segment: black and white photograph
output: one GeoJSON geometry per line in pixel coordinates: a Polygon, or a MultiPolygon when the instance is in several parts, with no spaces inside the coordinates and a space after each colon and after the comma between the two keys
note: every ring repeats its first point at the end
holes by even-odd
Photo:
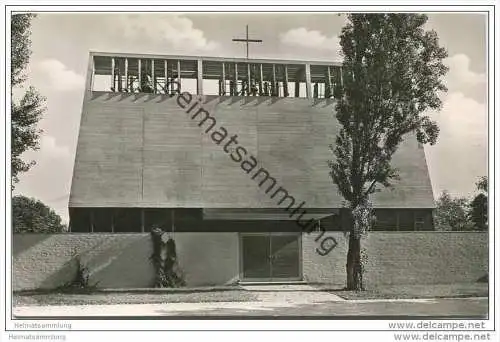
{"type": "Polygon", "coordinates": [[[183,330],[340,330],[344,340],[367,341],[495,341],[495,329],[494,124],[494,52],[494,2],[475,7],[362,6],[321,8],[293,6],[163,6],[5,6],[5,201],[2,205],[5,213],[5,340],[89,341],[108,341],[111,335],[84,335],[85,330],[183,330]],[[368,334],[349,337],[349,331],[368,334]]]}

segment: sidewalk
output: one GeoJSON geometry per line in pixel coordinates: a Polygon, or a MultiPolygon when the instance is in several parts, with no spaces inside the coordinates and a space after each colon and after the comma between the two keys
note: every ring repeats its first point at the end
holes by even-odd
{"type": "MultiPolygon", "coordinates": [[[[23,304],[14,308],[14,315],[21,317],[31,316],[54,317],[77,316],[141,316],[174,315],[180,314],[191,315],[201,312],[208,312],[215,313],[220,311],[238,313],[260,313],[264,314],[278,310],[305,305],[345,301],[337,295],[319,290],[309,285],[266,285],[256,286],[252,285],[222,292],[204,292],[204,296],[212,295],[212,301],[193,301],[193,293],[147,294],[130,294],[122,293],[117,295],[126,295],[129,302],[134,298],[146,301],[151,298],[144,296],[164,296],[161,303],[110,304],[95,305],[96,296],[102,296],[103,293],[81,296],[73,299],[77,302],[92,299],[93,304],[79,305],[29,305],[23,304]],[[184,297],[184,301],[173,302],[172,298],[177,300],[184,295],[189,297],[184,297]],[[226,299],[235,299],[230,302],[226,299]]],[[[106,293],[110,302],[110,296],[115,296],[112,298],[115,302],[118,298],[116,293],[106,293]]]]}
{"type": "Polygon", "coordinates": [[[434,284],[430,285],[426,284],[396,285],[380,285],[376,287],[369,288],[365,291],[358,292],[335,290],[332,292],[347,300],[387,299],[411,299],[418,298],[422,299],[429,298],[458,298],[481,297],[488,297],[488,283],[460,283],[458,284],[434,284]]]}
{"type": "Polygon", "coordinates": [[[300,284],[301,285],[266,285],[234,286],[219,288],[210,287],[204,288],[158,289],[116,289],[102,290],[90,293],[22,293],[14,295],[14,306],[38,306],[49,305],[53,306],[64,305],[109,305],[132,304],[202,303],[211,302],[284,302],[307,303],[329,301],[339,301],[344,300],[336,295],[313,286],[300,284]]]}
{"type": "Polygon", "coordinates": [[[15,307],[27,306],[101,305],[142,304],[215,303],[264,303],[319,303],[364,300],[381,300],[390,301],[412,299],[488,297],[488,284],[476,283],[469,284],[412,285],[385,285],[359,292],[344,291],[337,287],[322,284],[250,285],[196,288],[164,289],[109,289],[88,293],[50,293],[46,292],[16,293],[13,297],[13,303],[15,307]]]}
{"type": "Polygon", "coordinates": [[[273,298],[269,300],[246,302],[175,303],[151,304],[99,305],[29,306],[15,307],[12,314],[17,318],[27,318],[36,319],[40,318],[65,319],[92,317],[97,319],[101,317],[114,318],[128,317],[132,318],[143,317],[160,317],[201,318],[210,316],[217,317],[233,317],[239,319],[246,317],[298,317],[302,319],[320,317],[341,317],[346,318],[358,316],[406,318],[409,316],[453,318],[458,319],[483,319],[487,317],[488,311],[488,298],[421,299],[390,300],[368,300],[313,302],[307,302],[289,301],[291,297],[287,298],[273,298]]]}

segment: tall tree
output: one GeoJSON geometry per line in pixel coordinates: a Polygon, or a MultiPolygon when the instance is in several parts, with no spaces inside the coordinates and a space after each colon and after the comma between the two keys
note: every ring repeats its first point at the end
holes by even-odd
{"type": "Polygon", "coordinates": [[[469,217],[473,223],[476,230],[487,230],[488,228],[488,190],[488,179],[484,176],[476,183],[476,187],[481,192],[475,196],[471,202],[470,205],[469,217]]]}
{"type": "Polygon", "coordinates": [[[18,195],[12,198],[12,215],[13,233],[54,233],[67,231],[67,227],[62,222],[61,218],[49,207],[40,201],[36,199],[18,195]]]}
{"type": "Polygon", "coordinates": [[[436,202],[436,207],[434,217],[435,229],[439,231],[469,231],[473,229],[473,225],[469,219],[468,214],[468,210],[469,204],[467,198],[459,197],[452,197],[447,191],[443,191],[436,202]]]}
{"type": "Polygon", "coordinates": [[[424,112],[430,109],[439,109],[442,105],[437,92],[447,90],[440,78],[448,72],[442,61],[447,55],[446,50],[439,46],[436,31],[426,31],[423,27],[428,17],[423,14],[378,14],[347,14],[348,22],[341,32],[340,39],[344,60],[342,66],[342,83],[338,81],[334,91],[336,116],[341,126],[334,146],[330,146],[335,157],[330,163],[332,179],[351,210],[352,222],[349,232],[349,247],[347,257],[347,290],[360,290],[362,286],[361,243],[361,237],[371,226],[370,196],[381,187],[391,186],[391,181],[398,178],[397,170],[391,166],[391,159],[403,139],[417,139],[421,143],[435,144],[439,131],[437,125],[424,112]]]}
{"type": "Polygon", "coordinates": [[[28,161],[22,160],[21,155],[28,150],[37,150],[39,147],[39,135],[41,132],[37,127],[37,123],[41,118],[44,111],[44,99],[33,87],[29,87],[19,101],[15,101],[12,90],[16,88],[20,88],[26,79],[25,71],[28,64],[31,53],[31,42],[30,38],[31,32],[31,21],[35,16],[31,14],[14,14],[11,19],[11,110],[11,163],[12,181],[13,185],[19,181],[19,174],[27,171],[36,163],[32,160],[28,161]]]}

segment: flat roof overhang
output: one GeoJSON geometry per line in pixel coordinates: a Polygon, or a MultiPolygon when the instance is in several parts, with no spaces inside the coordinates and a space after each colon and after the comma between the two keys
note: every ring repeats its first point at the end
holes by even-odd
{"type": "Polygon", "coordinates": [[[149,59],[167,59],[189,61],[195,61],[199,60],[206,61],[224,62],[243,63],[261,63],[265,64],[269,63],[274,64],[288,64],[292,65],[296,64],[301,65],[312,64],[317,65],[342,66],[341,62],[334,61],[314,60],[296,60],[274,59],[266,59],[260,58],[256,59],[250,58],[216,57],[210,56],[193,56],[179,55],[157,54],[142,54],[134,53],[106,52],[90,51],[90,56],[92,57],[96,56],[105,57],[126,58],[149,59]]]}
{"type": "MultiPolygon", "coordinates": [[[[203,208],[203,220],[262,220],[291,221],[295,221],[300,215],[302,211],[300,209],[293,215],[293,207],[289,212],[284,209],[237,209],[227,208],[221,209],[203,208]]],[[[314,219],[319,220],[334,215],[338,215],[341,211],[338,209],[312,209],[302,208],[305,212],[301,217],[301,221],[304,220],[314,219]]]]}

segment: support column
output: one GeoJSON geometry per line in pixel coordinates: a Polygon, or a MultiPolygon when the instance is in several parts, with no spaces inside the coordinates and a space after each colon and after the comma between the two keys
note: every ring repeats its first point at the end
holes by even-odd
{"type": "Polygon", "coordinates": [[[165,94],[167,94],[169,93],[168,84],[168,64],[167,60],[164,60],[164,90],[165,94]]]}
{"type": "Polygon", "coordinates": [[[153,85],[153,92],[155,95],[157,87],[156,85],[155,70],[155,66],[154,59],[151,59],[151,77],[153,85]]]}
{"type": "Polygon", "coordinates": [[[271,96],[273,96],[277,97],[279,94],[279,89],[277,89],[276,78],[276,68],[275,64],[273,64],[272,69],[273,74],[272,75],[272,86],[271,88],[272,92],[271,96]]]}
{"type": "Polygon", "coordinates": [[[238,94],[238,66],[236,62],[234,65],[235,66],[234,71],[235,69],[234,86],[235,92],[236,92],[235,96],[238,96],[239,92],[238,94]]]}
{"type": "Polygon", "coordinates": [[[312,92],[311,79],[310,64],[306,64],[305,67],[306,86],[306,90],[307,98],[312,98],[312,92]]]}
{"type": "Polygon", "coordinates": [[[111,90],[114,91],[115,91],[115,59],[116,58],[112,57],[111,62],[111,90]]]}
{"type": "Polygon", "coordinates": [[[226,96],[226,86],[225,69],[225,64],[226,63],[222,62],[222,95],[226,96]]]}
{"type": "Polygon", "coordinates": [[[128,58],[125,58],[125,68],[124,72],[125,84],[125,89],[127,93],[129,91],[128,86],[129,88],[128,73],[128,58]]]}
{"type": "Polygon", "coordinates": [[[141,93],[142,91],[142,66],[141,59],[138,59],[138,73],[139,89],[141,93]]]}
{"type": "Polygon", "coordinates": [[[285,65],[284,68],[284,74],[285,78],[284,85],[284,97],[288,97],[289,93],[288,88],[288,72],[287,65],[285,65]]]}
{"type": "Polygon", "coordinates": [[[259,64],[260,77],[259,82],[259,96],[262,96],[263,94],[263,65],[261,64],[259,64]]]}
{"type": "Polygon", "coordinates": [[[247,66],[247,96],[250,96],[251,94],[251,70],[250,63],[248,63],[247,66]]]}
{"type": "Polygon", "coordinates": [[[181,93],[181,63],[179,59],[177,62],[177,81],[178,83],[176,91],[179,93],[180,91],[181,93]]]}
{"type": "Polygon", "coordinates": [[[203,95],[203,67],[202,60],[200,59],[198,60],[197,61],[197,94],[199,95],[203,95]]]}
{"type": "Polygon", "coordinates": [[[302,75],[302,73],[299,69],[295,74],[294,76],[295,80],[294,95],[295,98],[299,98],[300,96],[300,79],[302,75]]]}

